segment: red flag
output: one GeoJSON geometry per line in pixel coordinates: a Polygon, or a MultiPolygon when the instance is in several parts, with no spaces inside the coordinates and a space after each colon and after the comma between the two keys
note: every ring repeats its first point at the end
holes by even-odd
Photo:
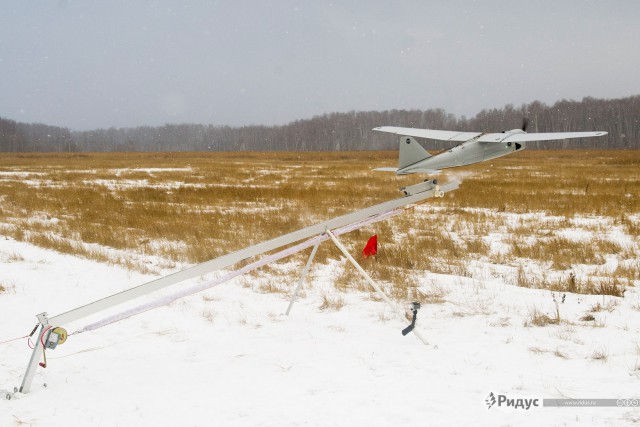
{"type": "Polygon", "coordinates": [[[372,256],[377,254],[377,235],[374,235],[370,237],[363,250],[362,253],[364,257],[372,256]]]}

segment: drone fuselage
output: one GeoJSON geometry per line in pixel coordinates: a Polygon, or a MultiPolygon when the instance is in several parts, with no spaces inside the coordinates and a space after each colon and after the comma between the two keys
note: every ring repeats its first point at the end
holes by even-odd
{"type": "Polygon", "coordinates": [[[460,144],[438,154],[413,164],[397,170],[398,175],[413,173],[417,171],[431,170],[435,171],[443,169],[468,165],[485,161],[504,156],[512,153],[516,151],[522,151],[526,147],[524,142],[482,142],[478,141],[479,137],[474,139],[460,144]]]}

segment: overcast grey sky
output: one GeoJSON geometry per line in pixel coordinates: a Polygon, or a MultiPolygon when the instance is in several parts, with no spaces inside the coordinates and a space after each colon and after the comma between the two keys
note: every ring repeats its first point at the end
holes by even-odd
{"type": "Polygon", "coordinates": [[[111,0],[89,1],[2,0],[0,16],[0,117],[63,126],[77,130],[172,123],[226,124],[230,125],[281,124],[333,111],[442,108],[457,115],[473,116],[482,109],[540,100],[549,104],[563,98],[580,100],[585,96],[612,98],[640,94],[640,0],[470,1],[245,1],[111,0]]]}

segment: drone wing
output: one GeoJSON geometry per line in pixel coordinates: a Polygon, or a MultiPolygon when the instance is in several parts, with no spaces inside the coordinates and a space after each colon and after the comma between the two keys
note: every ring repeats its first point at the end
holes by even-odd
{"type": "Polygon", "coordinates": [[[387,126],[373,128],[373,130],[406,136],[425,138],[437,140],[463,142],[480,136],[478,142],[521,142],[538,141],[559,140],[573,138],[577,138],[596,137],[608,134],[602,131],[588,132],[566,132],[540,133],[512,132],[494,133],[466,132],[424,129],[387,126]]]}
{"type": "Polygon", "coordinates": [[[399,127],[387,126],[373,128],[375,129],[372,130],[377,131],[391,133],[400,135],[432,139],[446,141],[456,141],[460,142],[467,141],[482,134],[478,132],[469,132],[449,131],[439,130],[423,129],[399,127]]]}
{"type": "Polygon", "coordinates": [[[541,141],[557,140],[573,138],[580,138],[604,136],[608,132],[600,131],[593,132],[566,132],[544,133],[521,133],[513,134],[502,140],[504,141],[509,142],[518,142],[541,141]]]}

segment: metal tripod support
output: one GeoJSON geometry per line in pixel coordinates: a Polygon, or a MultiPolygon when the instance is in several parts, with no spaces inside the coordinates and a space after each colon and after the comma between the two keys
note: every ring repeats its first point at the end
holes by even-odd
{"type": "Polygon", "coordinates": [[[296,299],[300,289],[303,284],[310,269],[311,265],[321,241],[322,240],[318,240],[318,242],[314,245],[310,255],[295,289],[293,293],[292,297],[286,311],[286,315],[289,315],[293,305],[296,299]]]}
{"type": "MultiPolygon", "coordinates": [[[[410,326],[412,324],[391,300],[387,296],[382,289],[369,275],[351,255],[344,246],[331,231],[327,229],[324,234],[328,236],[349,261],[365,279],[382,299],[394,312],[400,321],[410,326]]],[[[318,248],[320,241],[314,246],[293,294],[285,315],[289,315],[290,311],[297,297],[299,291],[310,269],[311,264],[318,248]]],[[[423,344],[428,345],[426,339],[421,335],[417,329],[413,329],[414,334],[423,344]]]]}
{"type": "Polygon", "coordinates": [[[29,363],[26,372],[19,390],[22,393],[28,393],[29,391],[39,363],[41,355],[44,349],[41,338],[46,329],[49,325],[49,321],[46,312],[36,315],[39,322],[39,328],[36,335],[37,337],[29,363]]]}

